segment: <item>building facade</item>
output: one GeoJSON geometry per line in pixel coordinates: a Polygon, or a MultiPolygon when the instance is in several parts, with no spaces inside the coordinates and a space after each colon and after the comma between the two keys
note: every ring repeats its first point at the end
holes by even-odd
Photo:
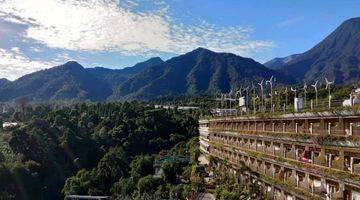
{"type": "Polygon", "coordinates": [[[235,170],[238,165],[244,165],[253,173],[243,176],[250,176],[260,184],[263,191],[270,199],[284,199],[289,200],[304,199],[335,199],[360,200],[360,115],[353,113],[325,113],[311,114],[293,114],[268,117],[258,117],[220,118],[200,121],[200,149],[203,154],[223,160],[232,165],[235,170]]]}

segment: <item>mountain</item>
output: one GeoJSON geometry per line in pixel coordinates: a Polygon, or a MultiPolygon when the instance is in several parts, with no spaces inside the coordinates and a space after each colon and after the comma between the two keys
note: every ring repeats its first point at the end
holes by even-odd
{"type": "Polygon", "coordinates": [[[31,101],[68,100],[87,100],[98,101],[105,100],[113,91],[104,83],[86,71],[81,65],[76,62],[71,61],[63,65],[26,75],[12,82],[0,86],[0,101],[8,101],[25,98],[31,101]]]}
{"type": "Polygon", "coordinates": [[[0,87],[4,86],[4,85],[9,83],[12,81],[9,81],[9,80],[5,78],[1,78],[0,81],[0,87]]]}
{"type": "Polygon", "coordinates": [[[87,71],[97,78],[108,84],[109,87],[114,88],[116,87],[137,73],[151,66],[159,64],[164,62],[161,58],[157,57],[153,57],[143,62],[138,63],[135,65],[131,67],[127,67],[122,69],[110,69],[101,67],[89,68],[86,69],[87,71]]]}
{"type": "Polygon", "coordinates": [[[282,68],[284,66],[291,61],[298,57],[301,54],[295,54],[282,58],[275,58],[263,64],[264,65],[270,69],[274,69],[274,70],[282,68]]]}
{"type": "Polygon", "coordinates": [[[313,81],[320,78],[326,77],[330,80],[335,80],[335,84],[341,84],[358,83],[360,80],[360,17],[350,19],[344,22],[334,31],[322,41],[311,49],[301,54],[280,68],[279,71],[284,74],[292,76],[300,81],[313,81]]]}
{"type": "Polygon", "coordinates": [[[229,53],[217,53],[203,48],[199,48],[191,52],[171,59],[160,64],[149,67],[142,71],[123,83],[115,92],[112,98],[135,99],[149,99],[166,95],[194,94],[205,93],[228,92],[232,88],[238,88],[241,84],[249,85],[254,81],[258,81],[265,78],[267,79],[272,76],[276,76],[278,83],[288,83],[292,82],[288,78],[277,72],[267,68],[261,64],[249,58],[245,58],[229,53]]]}

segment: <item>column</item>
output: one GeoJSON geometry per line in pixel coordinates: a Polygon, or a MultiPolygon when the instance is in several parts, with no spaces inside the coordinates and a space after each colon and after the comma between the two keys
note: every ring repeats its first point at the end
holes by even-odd
{"type": "Polygon", "coordinates": [[[287,131],[286,130],[286,125],[287,124],[283,123],[283,132],[287,131]]]}

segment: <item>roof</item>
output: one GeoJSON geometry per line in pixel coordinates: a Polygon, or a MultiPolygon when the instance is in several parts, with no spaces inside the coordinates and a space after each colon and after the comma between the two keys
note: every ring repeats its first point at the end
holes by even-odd
{"type": "Polygon", "coordinates": [[[186,163],[190,162],[190,159],[186,157],[178,156],[166,155],[168,156],[165,156],[161,158],[155,162],[155,166],[160,166],[165,162],[178,162],[176,161],[183,162],[188,162],[186,163]]]}
{"type": "Polygon", "coordinates": [[[93,200],[104,200],[109,199],[109,196],[98,196],[82,195],[69,195],[64,198],[66,199],[78,199],[93,200]]]}

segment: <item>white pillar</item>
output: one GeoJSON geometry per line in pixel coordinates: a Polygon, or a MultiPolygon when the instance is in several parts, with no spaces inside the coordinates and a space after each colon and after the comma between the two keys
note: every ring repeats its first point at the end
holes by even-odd
{"type": "Polygon", "coordinates": [[[272,123],[272,131],[275,132],[275,123],[272,123]]]}
{"type": "Polygon", "coordinates": [[[332,134],[331,133],[331,122],[329,122],[328,125],[328,135],[332,134]]]}
{"type": "Polygon", "coordinates": [[[352,136],[353,134],[353,123],[350,123],[349,130],[349,136],[352,136]]]}
{"type": "Polygon", "coordinates": [[[299,184],[299,176],[295,171],[296,175],[296,185],[298,188],[299,184]]]}
{"type": "Polygon", "coordinates": [[[263,131],[265,131],[265,123],[263,121],[263,131]]]}
{"type": "Polygon", "coordinates": [[[310,134],[313,134],[313,123],[310,123],[310,134]]]}
{"type": "Polygon", "coordinates": [[[298,133],[298,123],[295,123],[295,132],[298,133]]]}
{"type": "Polygon", "coordinates": [[[285,129],[286,125],[287,124],[283,123],[283,132],[285,132],[285,129]]]}

